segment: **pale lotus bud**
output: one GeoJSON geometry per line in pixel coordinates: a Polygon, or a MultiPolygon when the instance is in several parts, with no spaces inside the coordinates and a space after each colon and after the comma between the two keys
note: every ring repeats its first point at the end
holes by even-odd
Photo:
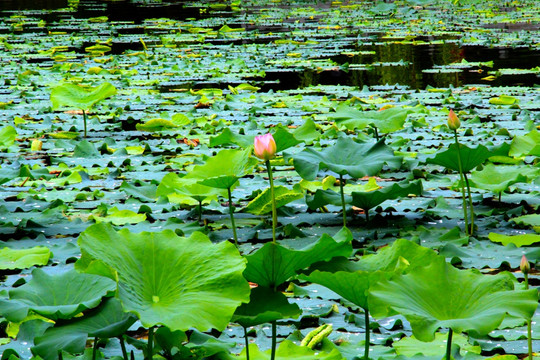
{"type": "Polygon", "coordinates": [[[457,116],[453,110],[451,109],[450,109],[448,117],[448,126],[450,129],[455,131],[460,128],[460,122],[457,116]]]}
{"type": "Polygon", "coordinates": [[[254,140],[254,151],[256,156],[261,159],[267,161],[274,158],[277,150],[276,144],[272,134],[269,133],[261,136],[256,136],[254,140]]]}
{"type": "Polygon", "coordinates": [[[530,265],[525,255],[523,255],[521,259],[520,265],[520,269],[523,274],[528,274],[530,271],[530,265]]]}

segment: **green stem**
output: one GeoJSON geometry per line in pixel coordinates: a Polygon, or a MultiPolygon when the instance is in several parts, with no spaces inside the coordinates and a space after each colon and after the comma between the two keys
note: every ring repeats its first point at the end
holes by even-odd
{"type": "Polygon", "coordinates": [[[369,222],[369,209],[363,209],[365,213],[366,221],[368,224],[369,222]]]}
{"type": "Polygon", "coordinates": [[[199,201],[198,208],[198,217],[199,225],[202,221],[202,201],[199,201]]]}
{"type": "Polygon", "coordinates": [[[85,111],[83,110],[82,109],[83,114],[84,126],[84,138],[87,138],[87,116],[85,111]]]}
{"type": "Polygon", "coordinates": [[[378,128],[374,126],[374,128],[373,126],[375,136],[377,141],[379,141],[379,139],[378,128]]]}
{"type": "Polygon", "coordinates": [[[129,360],[127,352],[123,335],[119,337],[121,349],[122,350],[123,358],[125,360],[129,360]]]}
{"type": "Polygon", "coordinates": [[[465,173],[463,175],[464,177],[467,189],[469,202],[470,218],[470,235],[473,235],[474,231],[474,210],[473,206],[472,197],[470,186],[468,179],[465,173]]]}
{"type": "Polygon", "coordinates": [[[277,340],[276,342],[277,334],[277,325],[275,320],[271,322],[272,326],[272,334],[271,353],[271,359],[269,360],[275,360],[276,346],[277,340]]]}
{"type": "Polygon", "coordinates": [[[153,357],[153,342],[154,328],[153,326],[149,328],[148,337],[147,356],[147,360],[151,360],[153,357]]]}
{"type": "Polygon", "coordinates": [[[63,356],[61,348],[59,351],[58,349],[58,358],[59,360],[63,360],[63,356]]]}
{"type": "Polygon", "coordinates": [[[250,359],[249,352],[249,343],[247,329],[246,327],[243,327],[244,331],[245,344],[246,354],[246,360],[248,360],[250,359]]]}
{"type": "Polygon", "coordinates": [[[96,337],[95,336],[94,341],[92,355],[92,360],[95,360],[96,359],[98,343],[98,338],[96,337]]]}
{"type": "Polygon", "coordinates": [[[365,353],[364,358],[365,360],[369,360],[370,337],[370,326],[369,311],[366,309],[364,309],[365,315],[365,332],[366,330],[365,337],[365,353]]]}
{"type": "Polygon", "coordinates": [[[499,192],[498,195],[498,202],[501,203],[501,200],[502,192],[499,192]]]}
{"type": "Polygon", "coordinates": [[[266,160],[266,165],[269,178],[271,194],[272,204],[272,238],[274,243],[276,243],[276,234],[277,218],[277,214],[275,196],[274,189],[273,176],[271,167],[270,162],[269,160],[266,160]]]}
{"type": "Polygon", "coordinates": [[[451,350],[452,336],[453,332],[451,328],[449,328],[447,344],[446,355],[446,360],[450,360],[451,358],[451,350]]]}
{"type": "Polygon", "coordinates": [[[455,140],[457,150],[458,162],[460,177],[460,183],[462,195],[462,203],[464,215],[465,229],[466,235],[470,235],[469,231],[468,220],[467,202],[466,201],[465,187],[464,174],[462,168],[462,163],[459,146],[459,143],[456,130],[454,130],[455,140]]]}
{"type": "Polygon", "coordinates": [[[339,180],[340,188],[341,200],[342,204],[343,220],[343,226],[346,227],[347,225],[347,221],[346,208],[345,203],[344,192],[343,175],[340,174],[340,182],[339,180]]]}
{"type": "Polygon", "coordinates": [[[232,200],[231,188],[229,186],[228,191],[229,207],[229,211],[231,222],[235,246],[238,248],[238,241],[236,228],[234,216],[234,210],[232,200]]]}
{"type": "MultiPolygon", "coordinates": [[[[532,349],[532,319],[527,320],[527,340],[528,348],[529,360],[533,360],[532,349]]],[[[526,290],[530,289],[529,288],[528,275],[529,274],[524,272],[525,286],[526,290]]]]}

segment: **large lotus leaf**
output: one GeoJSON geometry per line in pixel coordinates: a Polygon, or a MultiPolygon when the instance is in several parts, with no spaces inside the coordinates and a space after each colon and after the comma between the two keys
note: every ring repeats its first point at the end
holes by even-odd
{"type": "MultiPolygon", "coordinates": [[[[74,270],[70,270],[59,274],[50,275],[41,269],[35,269],[32,273],[32,279],[24,285],[9,291],[10,301],[22,304],[27,310],[31,310],[43,316],[54,320],[61,319],[68,319],[85,310],[98,306],[103,296],[117,288],[115,282],[110,279],[90,274],[81,274],[74,270]]],[[[17,319],[11,319],[12,314],[6,314],[3,310],[3,306],[0,306],[0,312],[4,316],[12,321],[17,321],[17,319]]]]}
{"type": "MultiPolygon", "coordinates": [[[[261,193],[251,201],[248,203],[244,210],[250,213],[257,215],[262,215],[268,213],[272,211],[272,200],[271,191],[269,187],[261,193]]],[[[274,186],[274,195],[276,203],[276,208],[283,206],[295,200],[300,199],[304,196],[304,193],[296,188],[290,189],[284,186],[274,186]]]]}
{"type": "Polygon", "coordinates": [[[290,304],[284,294],[278,291],[262,286],[259,286],[251,290],[250,302],[237,308],[231,321],[239,324],[244,327],[248,327],[258,325],[280,319],[289,318],[296,318],[302,313],[297,304],[290,304]]]}
{"type": "Polygon", "coordinates": [[[516,183],[528,182],[528,177],[522,174],[521,173],[519,168],[514,166],[497,166],[492,164],[488,164],[480,171],[475,171],[471,173],[470,180],[470,186],[490,191],[497,194],[501,193],[508,189],[508,187],[516,183]]]}
{"type": "Polygon", "coordinates": [[[223,129],[222,133],[216,136],[210,137],[209,142],[209,147],[215,147],[225,145],[237,145],[245,149],[253,146],[254,142],[255,135],[243,135],[232,132],[229,127],[223,129]]]}
{"type": "Polygon", "coordinates": [[[421,246],[411,241],[404,239],[396,239],[392,245],[381,248],[376,254],[363,256],[355,264],[355,269],[372,272],[380,270],[387,272],[402,272],[402,270],[408,272],[419,266],[426,266],[439,257],[436,252],[431,249],[421,246]]]}
{"type": "Polygon", "coordinates": [[[351,195],[351,199],[350,204],[363,209],[366,211],[373,208],[387,200],[396,199],[401,197],[405,197],[409,195],[421,195],[423,190],[421,179],[416,180],[416,181],[400,183],[395,183],[391,186],[388,186],[378,190],[367,192],[353,192],[351,195]]]}
{"type": "Polygon", "coordinates": [[[146,220],[146,214],[139,214],[127,209],[120,210],[116,207],[107,210],[107,214],[103,216],[99,215],[91,215],[88,219],[93,219],[96,223],[103,222],[109,222],[115,225],[135,224],[146,220]]]}
{"type": "Polygon", "coordinates": [[[364,112],[352,106],[348,105],[344,103],[335,108],[335,113],[328,114],[328,119],[334,120],[338,124],[342,125],[351,130],[358,129],[362,129],[368,126],[370,122],[369,117],[364,117],[364,112]]]}
{"type": "Polygon", "coordinates": [[[250,156],[250,150],[225,149],[207,160],[205,164],[194,167],[184,178],[187,179],[197,179],[200,184],[211,187],[225,189],[230,188],[237,183],[238,179],[244,176],[257,164],[257,160],[250,156]]]}
{"type": "Polygon", "coordinates": [[[42,246],[37,246],[29,249],[12,249],[7,247],[0,249],[0,269],[22,269],[32,267],[30,266],[46,265],[51,255],[51,251],[47,248],[42,246]]]}
{"type": "Polygon", "coordinates": [[[511,235],[507,235],[495,233],[489,233],[488,238],[493,242],[501,243],[505,246],[509,244],[513,244],[517,247],[526,246],[534,244],[540,242],[540,235],[536,234],[529,234],[511,235]]]}
{"type": "MultiPolygon", "coordinates": [[[[406,337],[392,344],[392,346],[398,355],[403,355],[409,357],[419,354],[427,356],[442,356],[446,350],[448,335],[440,333],[435,333],[435,340],[431,342],[424,342],[417,340],[414,336],[410,337],[406,337]]],[[[479,354],[481,353],[481,347],[469,344],[467,337],[460,334],[455,334],[452,338],[452,346],[459,346],[461,355],[463,356],[468,352],[479,354]]]]}
{"type": "Polygon", "coordinates": [[[519,136],[515,136],[512,141],[509,153],[510,156],[520,157],[529,155],[532,156],[540,156],[540,132],[536,129],[534,129],[527,134],[519,136]]]}
{"type": "Polygon", "coordinates": [[[367,293],[369,288],[378,281],[404,272],[408,272],[419,266],[426,266],[439,256],[433,250],[423,247],[405,239],[397,239],[392,245],[380,249],[376,254],[364,256],[357,261],[349,261],[344,258],[334,258],[326,263],[317,263],[310,267],[310,270],[317,269],[308,275],[299,275],[301,279],[307,280],[324,286],[364,309],[368,309],[367,293]]]}
{"type": "Polygon", "coordinates": [[[489,149],[483,145],[479,145],[475,148],[471,148],[463,144],[459,144],[459,147],[453,142],[446,151],[438,152],[435,157],[426,159],[426,162],[429,163],[443,166],[454,171],[459,171],[458,151],[461,158],[462,168],[463,172],[469,172],[486,161],[489,158],[493,156],[506,155],[508,151],[508,144],[502,144],[499,148],[489,149]]]}
{"type": "Polygon", "coordinates": [[[404,315],[410,323],[415,337],[422,341],[432,341],[437,328],[451,328],[457,333],[470,330],[482,336],[497,328],[506,314],[521,317],[526,319],[532,316],[538,305],[538,291],[534,290],[514,290],[515,279],[512,274],[506,272],[495,275],[484,275],[474,270],[458,270],[441,258],[434,261],[427,267],[417,267],[407,274],[398,276],[390,280],[384,280],[370,288],[369,301],[371,314],[375,317],[384,317],[396,314],[404,315]]]}
{"type": "Polygon", "coordinates": [[[341,106],[336,109],[336,113],[331,116],[335,120],[338,125],[345,126],[348,130],[362,129],[369,125],[376,127],[381,133],[390,133],[402,129],[409,113],[416,111],[417,110],[411,108],[393,107],[378,111],[363,111],[361,112],[354,109],[348,109],[345,107],[341,106]]]}
{"type": "Polygon", "coordinates": [[[344,298],[361,307],[364,309],[368,309],[368,290],[371,284],[376,282],[383,278],[385,274],[381,272],[376,272],[372,273],[363,271],[350,272],[346,271],[328,272],[323,272],[316,270],[309,275],[299,275],[299,278],[305,280],[322,285],[335,292],[344,298]]]}
{"type": "MultiPolygon", "coordinates": [[[[310,209],[316,209],[320,208],[329,204],[337,206],[342,206],[341,196],[339,192],[333,190],[327,189],[328,190],[317,189],[313,195],[306,195],[306,203],[310,209]]],[[[348,194],[344,194],[345,203],[349,203],[352,201],[352,197],[348,194]]]]}
{"type": "Polygon", "coordinates": [[[296,170],[303,179],[310,180],[314,180],[319,170],[326,168],[338,174],[343,175],[348,174],[353,177],[358,178],[365,176],[372,176],[378,174],[385,164],[395,167],[399,167],[401,163],[401,158],[395,156],[393,150],[381,141],[375,143],[371,142],[359,143],[348,137],[342,136],[332,145],[318,151],[308,148],[293,156],[293,162],[296,170]]]}
{"type": "Polygon", "coordinates": [[[205,202],[213,199],[217,199],[218,196],[226,196],[227,194],[226,190],[207,186],[197,183],[195,179],[187,179],[179,177],[176,173],[169,173],[163,177],[156,191],[156,196],[167,196],[170,202],[191,205],[195,205],[199,202],[205,202]]]}
{"type": "MultiPolygon", "coordinates": [[[[342,360],[343,357],[337,348],[334,347],[330,352],[319,351],[313,350],[305,346],[301,346],[295,345],[291,340],[285,340],[281,342],[276,350],[275,359],[278,360],[342,360]]],[[[251,360],[271,360],[271,350],[269,350],[262,352],[256,344],[249,344],[249,355],[251,360]]],[[[244,348],[239,355],[235,355],[226,353],[221,353],[217,355],[217,359],[222,360],[229,360],[246,359],[246,351],[244,348]]]]}
{"type": "Polygon", "coordinates": [[[253,254],[245,256],[248,262],[244,275],[247,280],[259,284],[259,286],[272,287],[277,286],[288,280],[291,276],[295,275],[296,271],[303,269],[318,261],[324,261],[339,256],[350,256],[352,249],[352,236],[349,231],[348,238],[340,241],[336,241],[331,237],[325,234],[316,242],[303,249],[291,249],[276,243],[271,242],[267,243],[253,254]]]}
{"type": "Polygon", "coordinates": [[[69,83],[66,83],[56,87],[51,92],[51,101],[53,110],[56,110],[62,107],[73,108],[83,110],[87,110],[100,101],[113,95],[116,94],[116,89],[111,83],[106,82],[96,87],[87,89],[81,86],[69,83]]]}
{"type": "Polygon", "coordinates": [[[137,314],[144,326],[148,327],[162,324],[173,330],[186,330],[193,327],[203,331],[213,328],[224,330],[238,305],[249,300],[249,286],[242,275],[246,263],[232,244],[225,242],[213,245],[204,234],[196,232],[189,238],[180,237],[170,230],[153,233],[148,232],[132,233],[126,228],[116,232],[111,225],[101,223],[91,226],[80,235],[78,242],[85,256],[90,256],[108,265],[118,274],[118,296],[125,310],[137,314]]]}
{"type": "Polygon", "coordinates": [[[101,339],[115,337],[122,335],[136,320],[135,315],[123,312],[120,302],[115,298],[108,298],[97,308],[85,313],[83,317],[78,317],[59,324],[46,330],[44,334],[34,339],[35,346],[32,348],[32,352],[46,360],[54,360],[58,358],[58,351],[61,350],[74,354],[81,353],[84,351],[88,337],[96,337],[101,339]]]}
{"type": "Polygon", "coordinates": [[[8,125],[3,127],[0,130],[0,147],[8,147],[14,144],[15,140],[17,136],[17,132],[15,128],[12,126],[8,125]]]}

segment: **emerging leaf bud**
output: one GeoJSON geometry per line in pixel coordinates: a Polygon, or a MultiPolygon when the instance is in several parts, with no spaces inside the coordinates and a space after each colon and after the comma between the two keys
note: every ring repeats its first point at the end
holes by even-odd
{"type": "Polygon", "coordinates": [[[520,269],[523,274],[528,274],[530,271],[530,265],[525,255],[523,255],[521,259],[520,265],[520,269]]]}
{"type": "Polygon", "coordinates": [[[460,122],[457,116],[453,110],[451,109],[450,109],[448,117],[448,126],[450,129],[455,131],[460,128],[460,122]]]}
{"type": "Polygon", "coordinates": [[[274,158],[277,150],[276,144],[272,134],[269,133],[261,136],[256,136],[254,140],[254,151],[256,156],[261,159],[267,161],[274,158]]]}

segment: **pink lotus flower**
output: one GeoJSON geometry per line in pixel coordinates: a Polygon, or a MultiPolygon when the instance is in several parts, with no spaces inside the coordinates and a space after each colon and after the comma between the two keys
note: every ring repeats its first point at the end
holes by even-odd
{"type": "Polygon", "coordinates": [[[455,131],[456,130],[460,127],[460,122],[457,116],[453,110],[451,109],[450,109],[448,117],[448,126],[450,129],[455,131]]]}
{"type": "Polygon", "coordinates": [[[520,270],[521,270],[523,274],[528,274],[530,271],[530,265],[525,255],[523,255],[520,264],[520,270]]]}
{"type": "Polygon", "coordinates": [[[261,159],[267,161],[274,158],[277,150],[276,144],[272,134],[269,133],[261,136],[256,136],[254,140],[254,151],[256,156],[261,159]]]}

